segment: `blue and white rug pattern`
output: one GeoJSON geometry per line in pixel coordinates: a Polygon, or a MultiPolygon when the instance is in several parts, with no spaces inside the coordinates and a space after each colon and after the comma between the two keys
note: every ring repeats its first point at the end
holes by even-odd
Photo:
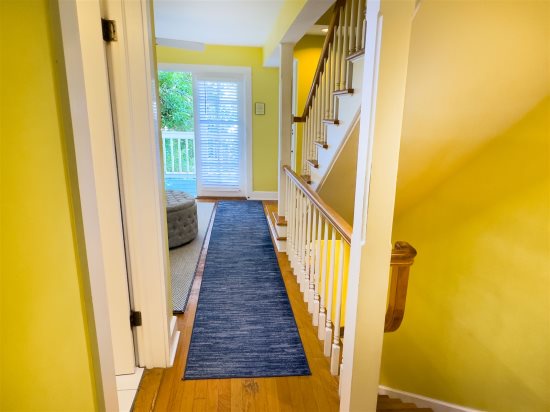
{"type": "Polygon", "coordinates": [[[310,375],[310,371],[274,250],[262,204],[258,201],[220,201],[217,207],[209,245],[186,367],[184,379],[293,376],[310,375]]]}

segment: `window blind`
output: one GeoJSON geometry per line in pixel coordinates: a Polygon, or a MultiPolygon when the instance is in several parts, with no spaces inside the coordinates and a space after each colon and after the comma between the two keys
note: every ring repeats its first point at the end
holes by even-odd
{"type": "Polygon", "coordinates": [[[200,151],[199,155],[200,167],[200,180],[202,189],[206,191],[221,190],[241,190],[241,176],[242,112],[242,90],[240,81],[224,80],[204,80],[198,79],[196,83],[198,116],[198,131],[200,142],[200,151]]]}

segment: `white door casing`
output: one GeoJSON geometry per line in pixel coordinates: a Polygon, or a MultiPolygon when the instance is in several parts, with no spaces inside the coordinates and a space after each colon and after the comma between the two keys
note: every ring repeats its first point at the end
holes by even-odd
{"type": "Polygon", "coordinates": [[[169,302],[169,276],[167,236],[160,131],[158,123],[157,78],[154,51],[152,21],[152,3],[148,0],[102,0],[102,17],[116,21],[117,40],[109,44],[110,60],[110,77],[114,108],[124,221],[128,267],[130,275],[130,289],[134,310],[141,312],[142,325],[134,329],[139,367],[170,367],[172,347],[178,342],[171,340],[170,324],[173,311],[169,302]]]}

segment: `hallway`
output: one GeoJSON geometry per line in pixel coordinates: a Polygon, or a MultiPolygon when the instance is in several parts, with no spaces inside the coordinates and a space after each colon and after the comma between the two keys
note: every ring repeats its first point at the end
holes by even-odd
{"type": "MultiPolygon", "coordinates": [[[[204,410],[237,411],[337,411],[339,406],[338,389],[338,379],[330,375],[328,359],[323,355],[322,347],[311,325],[311,317],[303,300],[285,254],[277,253],[277,258],[288,295],[311,371],[312,376],[302,376],[271,378],[248,378],[195,380],[183,381],[182,377],[184,373],[202,279],[207,249],[209,244],[212,226],[210,227],[202,251],[187,308],[184,314],[177,316],[178,328],[181,333],[174,366],[167,369],[153,369],[145,371],[134,405],[134,411],[200,411],[204,410]]],[[[277,206],[275,202],[263,202],[267,211],[277,206]]]]}

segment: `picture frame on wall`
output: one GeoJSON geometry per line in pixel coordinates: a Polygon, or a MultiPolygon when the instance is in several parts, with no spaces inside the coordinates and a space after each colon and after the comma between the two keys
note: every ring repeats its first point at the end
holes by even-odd
{"type": "Polygon", "coordinates": [[[255,102],[255,114],[258,115],[265,115],[265,103],[261,102],[255,102]]]}

